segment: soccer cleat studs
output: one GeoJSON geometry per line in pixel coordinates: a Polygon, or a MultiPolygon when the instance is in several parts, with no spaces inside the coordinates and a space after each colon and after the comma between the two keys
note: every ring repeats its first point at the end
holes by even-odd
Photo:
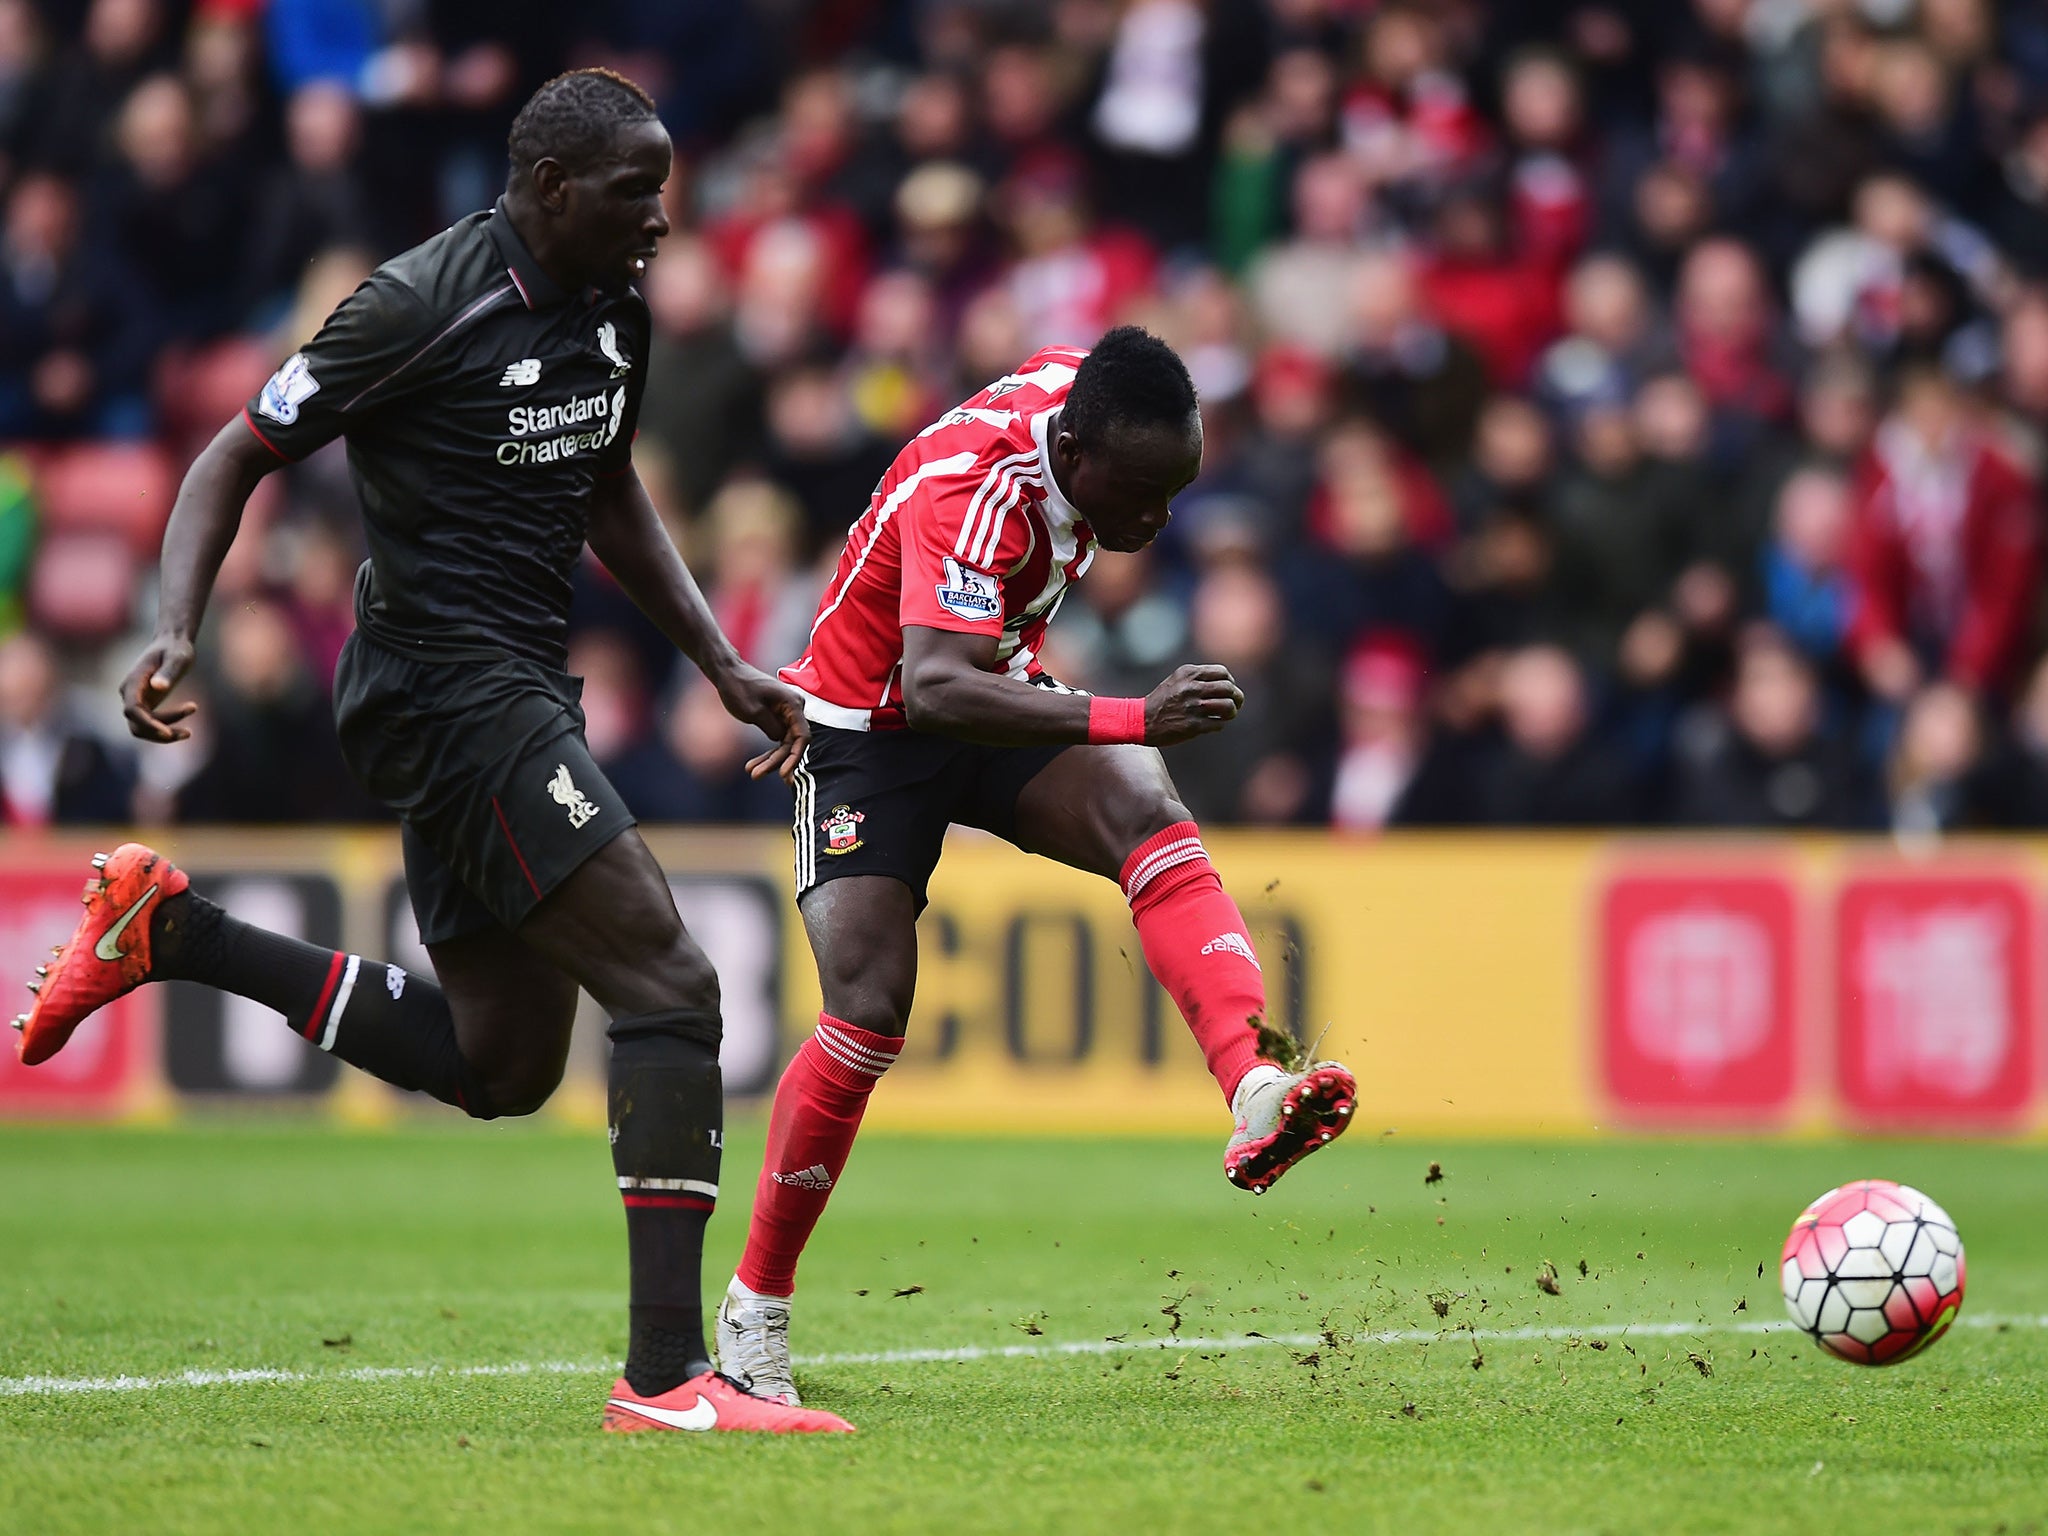
{"type": "Polygon", "coordinates": [[[97,870],[103,870],[109,861],[110,855],[104,852],[98,852],[93,855],[91,861],[92,867],[97,870]]]}

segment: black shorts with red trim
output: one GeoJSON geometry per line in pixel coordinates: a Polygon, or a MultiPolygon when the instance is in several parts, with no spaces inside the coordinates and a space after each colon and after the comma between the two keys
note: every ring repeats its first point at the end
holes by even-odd
{"type": "Polygon", "coordinates": [[[928,879],[939,860],[947,827],[955,823],[982,829],[1015,842],[1015,806],[1025,786],[1067,748],[1063,745],[1016,747],[986,746],[910,730],[859,731],[812,722],[810,742],[795,774],[795,880],[797,897],[827,881],[851,875],[886,875],[910,886],[921,912],[928,901],[928,879]]]}
{"type": "Polygon", "coordinates": [[[335,677],[335,711],[343,758],[364,789],[400,816],[407,885],[424,943],[439,943],[495,927],[514,931],[539,901],[593,854],[636,821],[599,769],[584,742],[580,679],[533,662],[503,656],[428,662],[401,655],[357,631],[343,649],[335,677]]]}

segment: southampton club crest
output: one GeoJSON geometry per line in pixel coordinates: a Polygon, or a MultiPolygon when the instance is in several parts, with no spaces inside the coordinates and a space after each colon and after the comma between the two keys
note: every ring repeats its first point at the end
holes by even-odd
{"type": "Polygon", "coordinates": [[[865,819],[864,813],[852,809],[844,804],[835,805],[818,825],[825,836],[826,846],[820,851],[833,856],[843,855],[863,847],[863,841],[858,828],[865,819]]]}

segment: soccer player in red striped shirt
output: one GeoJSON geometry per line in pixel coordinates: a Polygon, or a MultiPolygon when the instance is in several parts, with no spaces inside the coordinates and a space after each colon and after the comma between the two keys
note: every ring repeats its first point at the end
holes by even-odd
{"type": "Polygon", "coordinates": [[[1335,1062],[1299,1063],[1286,1036],[1262,1028],[1266,1002],[1260,968],[1238,907],[1223,890],[1156,749],[1225,727],[1243,696],[1222,666],[1183,666],[1142,699],[1095,698],[1057,684],[1039,665],[1045,631],[1068,586],[1083,575],[1097,547],[1136,552],[1152,542],[1201,464],[1202,428],[1188,371],[1167,344],[1133,326],[1108,332],[1092,351],[1049,347],[927,428],[898,455],[851,533],[801,658],[780,676],[803,692],[812,736],[795,776],[796,896],[820,972],[824,1013],[779,1083],[746,1251],[718,1315],[720,1363],[761,1395],[797,1403],[786,1336],[797,1261],[844,1166],[873,1086],[899,1053],[917,969],[915,925],[949,823],[985,828],[1032,852],[1120,881],[1150,967],[1184,1015],[1236,1120],[1223,1163],[1232,1182],[1257,1194],[1347,1125],[1357,1095],[1353,1074],[1335,1062]]]}

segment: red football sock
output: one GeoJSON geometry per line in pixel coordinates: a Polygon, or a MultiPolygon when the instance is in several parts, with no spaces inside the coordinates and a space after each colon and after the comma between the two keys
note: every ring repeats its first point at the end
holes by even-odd
{"type": "Polygon", "coordinates": [[[1257,1061],[1255,1020],[1265,1017],[1266,1001],[1262,974],[1238,907],[1222,887],[1192,822],[1179,822],[1147,839],[1128,857],[1120,876],[1150,970],[1174,1000],[1204,1053],[1208,1066],[1229,1102],[1243,1076],[1257,1061]]]}
{"type": "Polygon", "coordinates": [[[771,1115],[764,1166],[758,1185],[746,1245],[737,1273],[740,1282],[763,1295],[792,1296],[797,1262],[847,1161],[873,1087],[901,1051],[902,1039],[868,1032],[823,1013],[816,1031],[796,1053],[778,1085],[771,1115]]]}

